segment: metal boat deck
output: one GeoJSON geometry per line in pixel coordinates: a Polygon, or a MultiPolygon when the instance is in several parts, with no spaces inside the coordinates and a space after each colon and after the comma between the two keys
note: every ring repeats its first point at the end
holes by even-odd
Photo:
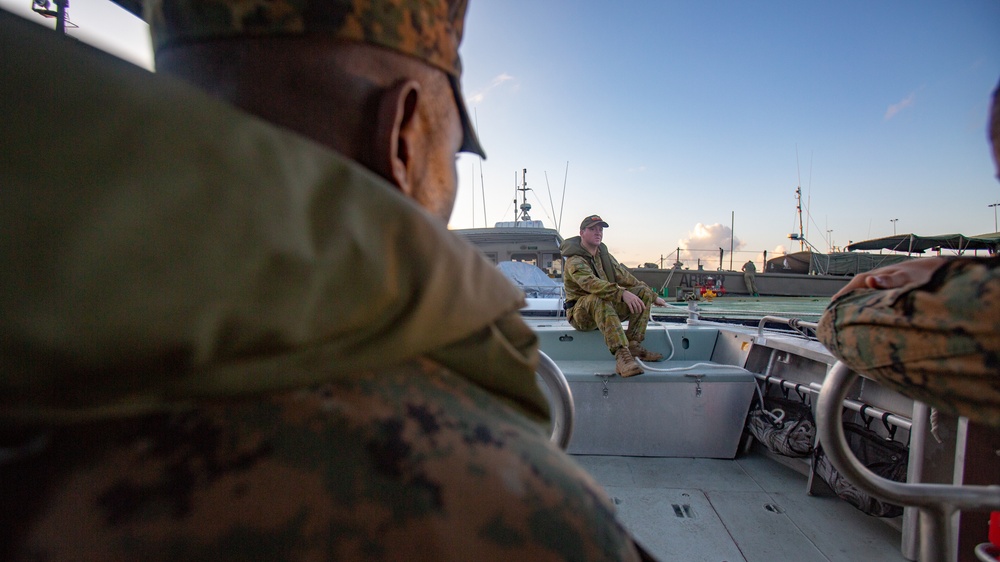
{"type": "MultiPolygon", "coordinates": [[[[815,480],[808,460],[780,457],[742,439],[744,420],[759,383],[774,392],[786,380],[804,394],[820,383],[833,359],[822,345],[797,333],[767,331],[731,324],[650,322],[645,347],[665,354],[669,360],[647,366],[672,370],[664,373],[651,372],[624,380],[614,374],[614,363],[598,331],[578,333],[562,318],[528,318],[542,348],[563,371],[576,401],[575,427],[567,451],[603,486],[618,510],[620,520],[656,559],[694,561],[807,561],[906,560],[902,553],[912,550],[912,532],[905,532],[904,517],[881,519],[867,515],[839,498],[815,480]]],[[[906,403],[893,409],[907,411],[906,403]]]]}
{"type": "Polygon", "coordinates": [[[806,494],[807,476],[755,450],[734,460],[709,459],[574,455],[574,459],[602,485],[617,508],[619,519],[643,547],[659,561],[682,560],[686,562],[745,562],[905,561],[900,550],[901,532],[891,523],[868,516],[835,496],[819,496],[806,494]]]}

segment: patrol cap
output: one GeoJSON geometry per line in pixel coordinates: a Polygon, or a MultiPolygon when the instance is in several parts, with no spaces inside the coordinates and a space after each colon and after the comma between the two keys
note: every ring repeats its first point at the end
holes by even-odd
{"type": "Polygon", "coordinates": [[[609,227],[608,223],[603,220],[599,215],[592,215],[585,218],[581,223],[580,230],[583,230],[587,228],[596,224],[599,224],[604,227],[609,227]]]}
{"type": "Polygon", "coordinates": [[[458,49],[462,38],[467,0],[144,0],[145,18],[150,27],[154,50],[158,51],[164,47],[207,40],[253,36],[298,35],[313,35],[372,44],[414,57],[445,72],[451,85],[463,128],[463,140],[460,150],[486,157],[468,115],[460,88],[461,64],[458,49]]]}

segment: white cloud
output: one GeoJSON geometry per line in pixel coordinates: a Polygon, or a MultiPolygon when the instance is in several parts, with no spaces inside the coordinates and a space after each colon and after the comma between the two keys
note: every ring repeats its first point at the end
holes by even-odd
{"type": "Polygon", "coordinates": [[[718,266],[719,248],[723,248],[723,258],[724,264],[728,264],[728,256],[731,244],[734,251],[740,251],[745,244],[737,239],[733,239],[731,228],[718,223],[710,225],[697,223],[686,239],[679,240],[678,244],[681,251],[680,259],[688,267],[694,268],[697,260],[708,268],[713,269],[718,266]]]}
{"type": "Polygon", "coordinates": [[[898,102],[889,106],[884,115],[884,121],[890,120],[903,110],[913,106],[915,103],[916,92],[913,92],[898,102]]]}
{"type": "Polygon", "coordinates": [[[467,102],[472,105],[475,105],[481,103],[491,91],[499,87],[505,83],[514,80],[514,77],[506,73],[503,73],[493,78],[490,85],[478,91],[467,97],[467,102]]]}
{"type": "Polygon", "coordinates": [[[515,79],[514,77],[506,73],[502,73],[493,79],[492,84],[491,82],[491,87],[496,87],[507,81],[515,79]]]}

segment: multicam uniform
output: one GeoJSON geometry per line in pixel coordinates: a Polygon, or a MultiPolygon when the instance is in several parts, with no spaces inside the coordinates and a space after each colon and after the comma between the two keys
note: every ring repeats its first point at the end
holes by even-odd
{"type": "Polygon", "coordinates": [[[560,249],[566,260],[563,276],[567,303],[573,303],[567,312],[569,322],[576,330],[585,331],[600,329],[612,354],[622,347],[628,347],[631,342],[643,342],[648,321],[648,310],[657,297],[654,291],[636,278],[609,253],[606,245],[600,244],[597,256],[592,256],[582,246],[579,236],[566,239],[560,249]],[[622,293],[627,290],[636,295],[643,301],[645,309],[634,314],[622,300],[622,293]],[[628,321],[627,332],[622,325],[624,320],[628,321]]]}
{"type": "Polygon", "coordinates": [[[868,375],[889,387],[944,411],[1000,428],[1000,257],[986,258],[956,258],[937,269],[926,284],[886,290],[857,289],[832,301],[819,324],[818,336],[831,352],[854,370],[868,375]]]}
{"type": "Polygon", "coordinates": [[[262,122],[171,79],[146,72],[0,10],[0,66],[8,71],[0,85],[5,133],[6,189],[0,191],[0,212],[8,237],[0,248],[0,333],[0,560],[311,560],[636,559],[636,549],[597,484],[546,439],[547,407],[534,379],[538,340],[517,314],[524,297],[472,248],[371,172],[306,139],[262,122]],[[60,166],[51,166],[37,146],[71,146],[60,166]],[[56,66],[23,64],[24,52],[45,52],[64,63],[56,66]]]}

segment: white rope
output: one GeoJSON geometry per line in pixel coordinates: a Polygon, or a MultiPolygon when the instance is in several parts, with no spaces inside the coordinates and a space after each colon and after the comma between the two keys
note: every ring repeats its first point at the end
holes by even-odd
{"type": "Polygon", "coordinates": [[[656,368],[649,366],[649,364],[637,359],[636,362],[639,363],[642,368],[651,372],[657,372],[664,373],[686,371],[700,367],[707,368],[717,368],[732,369],[732,365],[728,365],[713,363],[696,363],[689,366],[670,368],[656,368]]]}

